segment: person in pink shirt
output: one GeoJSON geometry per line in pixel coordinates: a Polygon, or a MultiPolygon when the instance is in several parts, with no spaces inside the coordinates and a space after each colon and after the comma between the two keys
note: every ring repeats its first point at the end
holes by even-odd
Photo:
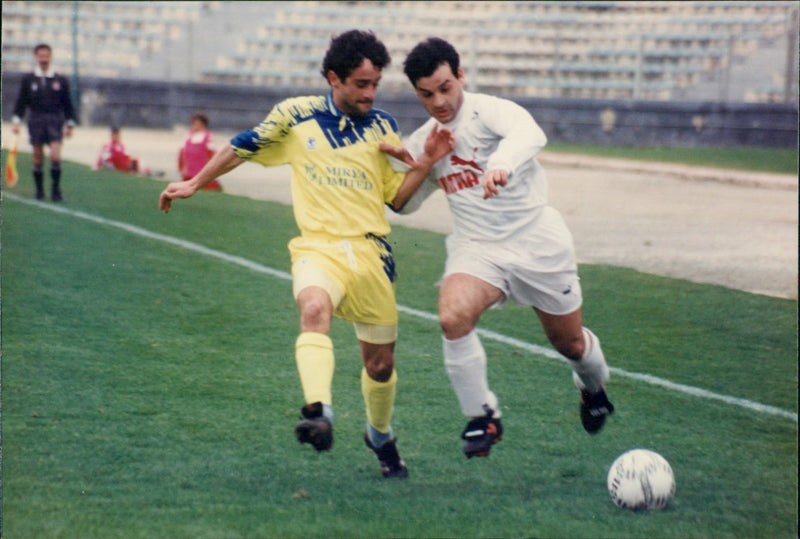
{"type": "MultiPolygon", "coordinates": [[[[213,142],[213,134],[208,128],[209,122],[207,116],[201,113],[195,113],[192,117],[190,131],[179,154],[178,167],[184,181],[190,180],[199,172],[215,153],[213,142]]],[[[213,179],[202,188],[204,189],[222,191],[221,183],[213,179]]]]}

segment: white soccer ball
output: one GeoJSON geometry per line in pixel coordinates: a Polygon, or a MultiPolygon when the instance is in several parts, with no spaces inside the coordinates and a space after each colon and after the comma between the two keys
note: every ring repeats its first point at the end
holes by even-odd
{"type": "Polygon", "coordinates": [[[645,449],[633,449],[622,454],[611,465],[607,478],[607,487],[613,502],[620,507],[633,510],[650,510],[663,509],[674,496],[676,485],[673,472],[669,463],[659,454],[653,451],[645,449]]]}

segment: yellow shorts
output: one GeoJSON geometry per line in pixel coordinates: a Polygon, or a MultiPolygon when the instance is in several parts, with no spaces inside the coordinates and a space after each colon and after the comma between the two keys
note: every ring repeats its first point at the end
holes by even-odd
{"type": "Polygon", "coordinates": [[[394,291],[395,267],[390,244],[383,238],[370,235],[364,238],[300,237],[292,239],[288,245],[292,263],[293,291],[295,298],[307,286],[318,286],[326,290],[331,298],[336,316],[354,323],[359,340],[376,344],[384,344],[396,341],[398,316],[394,291]]]}

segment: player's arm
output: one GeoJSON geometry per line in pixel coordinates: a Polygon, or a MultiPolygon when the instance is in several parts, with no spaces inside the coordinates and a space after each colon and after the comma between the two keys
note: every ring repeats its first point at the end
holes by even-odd
{"type": "Polygon", "coordinates": [[[215,154],[199,173],[190,180],[170,183],[160,195],[159,204],[159,209],[167,213],[169,210],[174,199],[191,197],[195,192],[211,181],[231,171],[243,163],[244,161],[235,154],[233,148],[228,145],[215,154]]]}
{"type": "Polygon", "coordinates": [[[30,84],[29,77],[25,76],[22,81],[17,99],[13,110],[12,131],[14,134],[18,134],[20,130],[20,126],[30,102],[30,91],[29,93],[30,84]]]}
{"type": "Polygon", "coordinates": [[[499,145],[493,154],[489,156],[487,163],[487,170],[482,179],[485,199],[499,194],[499,187],[507,185],[511,172],[517,168],[523,162],[537,155],[547,142],[546,136],[527,110],[512,101],[503,99],[493,98],[493,114],[482,116],[487,128],[501,138],[499,145]]]}
{"type": "Polygon", "coordinates": [[[62,76],[58,76],[61,84],[61,100],[65,118],[64,133],[67,138],[71,137],[75,126],[77,125],[77,116],[72,101],[70,87],[68,79],[62,76]]]}
{"type": "Polygon", "coordinates": [[[434,164],[440,159],[452,151],[455,146],[455,141],[452,132],[445,128],[440,130],[438,124],[434,124],[433,128],[426,139],[423,153],[415,161],[406,148],[401,148],[381,143],[380,148],[383,152],[411,167],[391,203],[392,208],[396,211],[400,210],[418,189],[427,176],[434,164]]]}

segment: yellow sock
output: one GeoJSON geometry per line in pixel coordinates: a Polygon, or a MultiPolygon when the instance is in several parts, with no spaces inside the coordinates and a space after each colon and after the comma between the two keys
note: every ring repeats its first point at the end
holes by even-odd
{"type": "Polygon", "coordinates": [[[321,402],[328,405],[332,404],[331,388],[334,370],[334,362],[333,344],[330,338],[325,334],[312,332],[302,332],[296,340],[296,361],[306,404],[321,402]]]}
{"type": "Polygon", "coordinates": [[[390,429],[390,423],[393,412],[393,408],[397,378],[396,370],[392,372],[390,379],[386,382],[379,382],[374,380],[369,377],[365,369],[363,369],[361,375],[361,380],[362,392],[366,407],[367,420],[370,426],[382,433],[388,433],[390,429]]]}

